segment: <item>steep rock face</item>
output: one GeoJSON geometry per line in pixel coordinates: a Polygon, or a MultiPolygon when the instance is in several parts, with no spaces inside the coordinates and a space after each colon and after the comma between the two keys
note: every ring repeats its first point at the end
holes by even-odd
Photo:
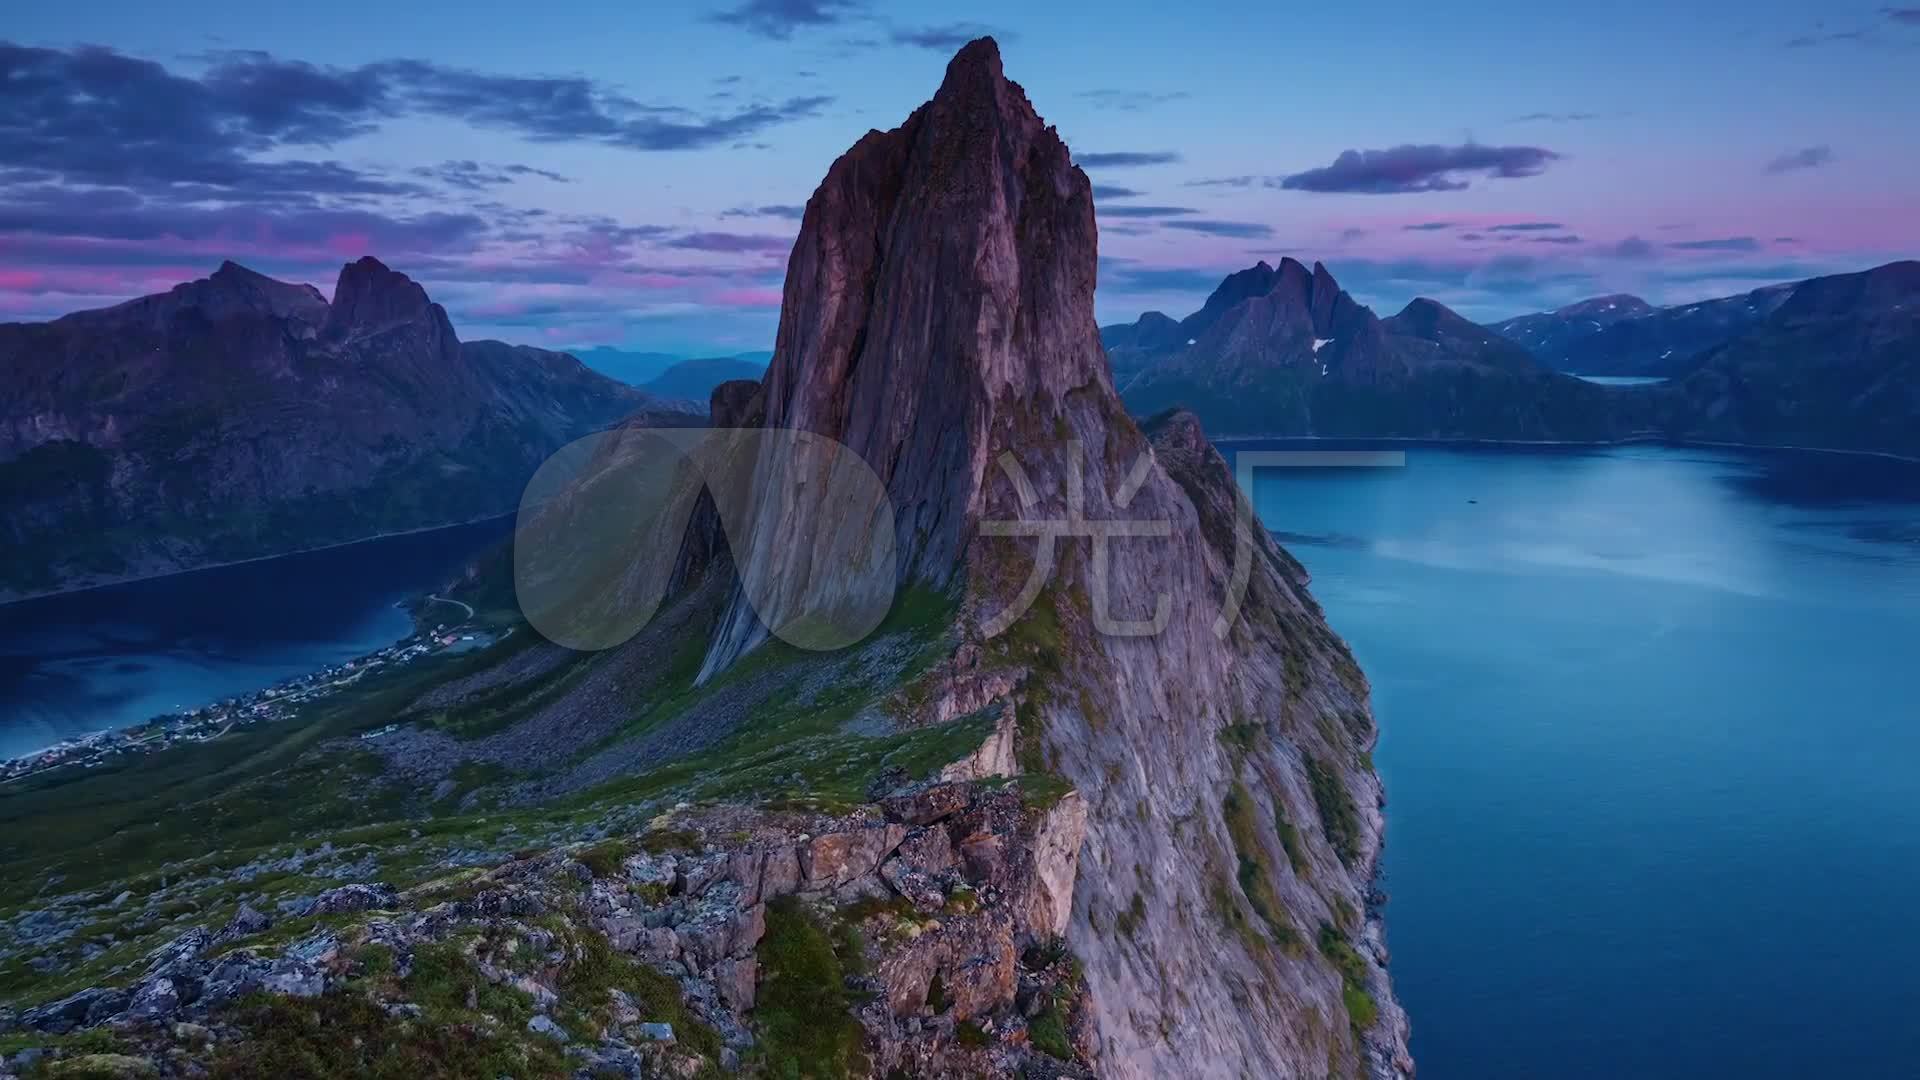
{"type": "MultiPolygon", "coordinates": [[[[1084,964],[1098,1034],[1091,1049],[1102,1076],[1405,1074],[1405,1023],[1388,989],[1377,921],[1366,907],[1380,829],[1380,789],[1365,753],[1374,738],[1364,679],[1303,588],[1304,574],[1241,510],[1232,476],[1189,416],[1166,422],[1157,448],[1126,414],[1112,386],[1092,315],[1096,242],[1089,183],[983,39],[957,54],[936,97],[895,131],[870,133],[834,165],[809,205],[790,263],[776,352],[765,384],[767,424],[833,435],[859,453],[894,497],[901,580],[961,591],[960,648],[915,695],[928,721],[1000,707],[1001,730],[962,770],[1054,771],[1078,788],[1088,809],[1067,942],[1084,964]],[[1058,543],[988,526],[1008,522],[1069,522],[1058,543]],[[1090,538],[1089,522],[1158,523],[1127,539],[1090,538]]],[[[799,499],[801,528],[730,537],[743,572],[805,578],[855,536],[783,485],[763,497],[799,499]]],[[[707,671],[718,674],[796,610],[755,608],[737,595],[708,652],[707,671]]],[[[1352,316],[1328,277],[1284,268],[1292,292],[1269,305],[1336,328],[1352,316]]]]}
{"type": "Polygon", "coordinates": [[[648,405],[648,396],[590,372],[568,356],[486,342],[460,343],[444,311],[413,281],[368,257],[342,268],[332,305],[310,286],[283,283],[228,262],[209,277],[162,294],[41,324],[0,324],[0,474],[6,481],[7,526],[0,532],[0,596],[110,581],[506,512],[540,459],[565,442],[648,405]]]}
{"type": "MultiPolygon", "coordinates": [[[[1054,130],[1043,125],[1020,89],[1005,79],[991,41],[961,50],[936,96],[893,132],[871,132],[835,163],[810,201],[789,263],[775,353],[766,380],[768,427],[828,435],[849,447],[879,473],[895,512],[896,552],[904,579],[944,585],[956,568],[979,503],[997,403],[1018,400],[1032,416],[1055,412],[1069,389],[1111,386],[1090,314],[1094,284],[1093,206],[1088,186],[1054,130]]],[[[792,535],[816,536],[820,545],[849,552],[866,543],[858,521],[845,533],[803,513],[791,529],[762,530],[743,547],[742,571],[763,574],[774,590],[798,591],[813,580],[793,549],[792,535]]],[[[707,665],[714,672],[765,637],[761,621],[777,624],[791,613],[783,599],[756,614],[737,602],[707,665]]],[[[814,565],[833,563],[834,557],[818,547],[806,553],[814,565]]]]}
{"type": "Polygon", "coordinates": [[[1216,433],[1233,435],[1590,440],[1615,438],[1649,429],[1654,419],[1649,402],[1548,371],[1516,344],[1473,323],[1432,300],[1418,299],[1385,321],[1343,291],[1326,268],[1283,259],[1277,268],[1263,262],[1226,278],[1201,310],[1181,322],[1183,337],[1150,359],[1133,358],[1139,372],[1122,386],[1127,405],[1142,416],[1173,407],[1191,408],[1216,433]]]}

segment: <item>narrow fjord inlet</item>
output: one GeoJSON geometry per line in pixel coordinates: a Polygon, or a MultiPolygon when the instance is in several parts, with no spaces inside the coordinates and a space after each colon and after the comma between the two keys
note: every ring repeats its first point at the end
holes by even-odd
{"type": "Polygon", "coordinates": [[[1538,5],[1165,8],[729,0],[476,11],[441,0],[299,12],[183,1],[163,9],[27,5],[0,30],[0,1080],[1694,1080],[1907,1079],[1920,1074],[1920,708],[1911,676],[1920,616],[1920,107],[1897,94],[1920,42],[1920,8],[1819,11],[1718,0],[1591,13],[1538,5]]]}

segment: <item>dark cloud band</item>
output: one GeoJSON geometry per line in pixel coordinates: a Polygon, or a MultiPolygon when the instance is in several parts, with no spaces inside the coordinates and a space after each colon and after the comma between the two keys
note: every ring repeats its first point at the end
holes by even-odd
{"type": "Polygon", "coordinates": [[[1381,150],[1344,150],[1330,165],[1285,176],[1277,185],[1283,189],[1322,193],[1393,194],[1465,190],[1469,185],[1468,176],[1477,175],[1511,179],[1537,175],[1562,156],[1553,151],[1534,146],[1493,146],[1471,143],[1454,146],[1409,144],[1381,150]]]}

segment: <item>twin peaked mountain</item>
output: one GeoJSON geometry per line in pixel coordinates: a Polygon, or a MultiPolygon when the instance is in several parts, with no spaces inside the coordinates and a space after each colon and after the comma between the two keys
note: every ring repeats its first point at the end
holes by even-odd
{"type": "Polygon", "coordinates": [[[1602,388],[1543,368],[1524,348],[1430,300],[1418,299],[1384,321],[1341,289],[1324,265],[1310,269],[1288,257],[1276,268],[1264,262],[1228,276],[1199,311],[1178,322],[1150,312],[1134,324],[1104,327],[1102,333],[1127,405],[1139,415],[1174,406],[1191,407],[1215,433],[1230,435],[1400,436],[1442,438],[1604,440],[1633,429],[1602,388]]]}
{"type": "Polygon", "coordinates": [[[7,511],[0,546],[0,598],[190,568],[511,512],[534,467],[561,444],[655,404],[647,395],[587,370],[569,355],[490,341],[459,342],[444,310],[415,282],[368,257],[342,268],[331,304],[312,286],[283,283],[229,262],[212,275],[160,294],[40,324],[0,324],[0,485],[7,511]]]}

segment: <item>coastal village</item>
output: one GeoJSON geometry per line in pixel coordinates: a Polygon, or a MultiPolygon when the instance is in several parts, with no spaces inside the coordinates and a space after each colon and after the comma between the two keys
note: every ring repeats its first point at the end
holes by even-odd
{"type": "MultiPolygon", "coordinates": [[[[181,712],[164,714],[138,725],[67,739],[28,755],[0,763],[0,785],[64,768],[99,768],[124,755],[149,753],[184,744],[212,741],[233,730],[292,719],[302,709],[351,688],[369,675],[389,671],[430,657],[484,648],[495,640],[494,636],[465,622],[453,625],[443,624],[413,634],[381,649],[261,689],[181,712]]],[[[392,730],[392,725],[362,737],[376,737],[392,730]]]]}

